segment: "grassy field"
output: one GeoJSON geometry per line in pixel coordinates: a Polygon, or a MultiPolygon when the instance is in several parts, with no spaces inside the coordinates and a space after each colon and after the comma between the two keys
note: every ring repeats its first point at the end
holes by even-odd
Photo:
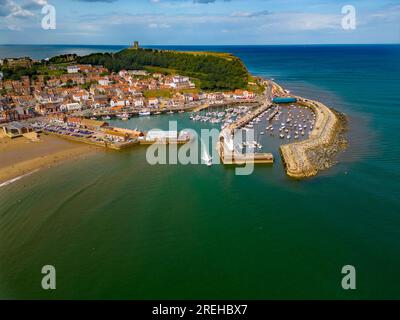
{"type": "Polygon", "coordinates": [[[170,89],[160,89],[158,90],[150,90],[144,91],[144,96],[147,98],[156,98],[160,97],[165,98],[171,98],[174,94],[175,93],[174,90],[170,89]]]}

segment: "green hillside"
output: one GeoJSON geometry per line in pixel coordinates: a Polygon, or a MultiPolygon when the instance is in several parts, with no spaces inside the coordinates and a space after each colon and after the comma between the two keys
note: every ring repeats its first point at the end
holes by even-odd
{"type": "Polygon", "coordinates": [[[147,49],[126,49],[114,54],[106,53],[98,53],[78,58],[78,63],[97,65],[102,65],[112,71],[118,72],[123,69],[144,69],[147,67],[154,67],[166,70],[172,70],[177,73],[191,77],[199,80],[200,88],[206,90],[231,90],[247,87],[249,75],[247,70],[241,60],[234,56],[229,54],[225,54],[201,52],[188,52],[166,51],[147,49]]]}

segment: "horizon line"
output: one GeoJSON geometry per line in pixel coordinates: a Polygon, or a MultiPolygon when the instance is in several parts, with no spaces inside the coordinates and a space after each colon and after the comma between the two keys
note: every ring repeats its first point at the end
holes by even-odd
{"type": "MultiPolygon", "coordinates": [[[[155,46],[213,46],[217,47],[226,46],[348,46],[361,45],[359,46],[366,45],[400,45],[400,43],[391,42],[389,43],[332,43],[324,44],[318,43],[304,44],[300,43],[296,44],[283,44],[285,43],[279,44],[140,44],[144,47],[155,46]]],[[[23,43],[19,44],[0,44],[0,46],[127,46],[129,47],[133,45],[129,44],[36,44],[23,43]]]]}

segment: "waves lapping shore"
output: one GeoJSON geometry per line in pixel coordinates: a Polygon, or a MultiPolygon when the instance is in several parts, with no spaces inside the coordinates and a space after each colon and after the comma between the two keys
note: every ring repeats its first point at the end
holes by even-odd
{"type": "Polygon", "coordinates": [[[0,184],[0,188],[7,186],[11,184],[24,178],[33,174],[38,171],[40,170],[38,169],[36,169],[28,173],[15,178],[11,179],[0,184]]]}

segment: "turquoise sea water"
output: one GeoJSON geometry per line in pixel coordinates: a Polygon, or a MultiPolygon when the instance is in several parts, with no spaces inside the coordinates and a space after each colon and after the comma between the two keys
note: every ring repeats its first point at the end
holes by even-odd
{"type": "MultiPolygon", "coordinates": [[[[146,148],[137,148],[119,153],[102,151],[93,156],[36,173],[0,190],[0,298],[108,298],[139,299],[162,298],[332,298],[336,299],[377,298],[400,298],[400,216],[399,171],[400,147],[398,136],[400,109],[400,46],[315,46],[179,47],[175,49],[228,51],[241,57],[252,73],[272,78],[297,94],[316,99],[347,114],[350,120],[349,149],[340,156],[340,164],[316,177],[305,181],[295,181],[286,177],[278,154],[274,151],[277,161],[273,166],[260,166],[249,176],[236,176],[232,168],[220,166],[210,167],[193,165],[149,166],[145,159],[146,148]],[[47,264],[55,265],[57,272],[57,289],[51,293],[41,290],[41,267],[47,264]],[[342,266],[354,265],[357,271],[357,290],[345,291],[341,288],[342,266]]],[[[176,119],[180,128],[200,129],[200,125],[191,123],[187,114],[132,119],[122,125],[147,129],[155,127],[167,129],[169,120],[176,119]]],[[[38,48],[38,58],[51,55],[55,49],[38,48]]],[[[0,47],[0,56],[11,56],[10,47],[0,47]]],[[[18,47],[18,52],[25,55],[34,49],[18,47]]],[[[85,53],[99,49],[81,46],[85,53]]],[[[57,53],[76,49],[57,47],[57,53]]]]}

